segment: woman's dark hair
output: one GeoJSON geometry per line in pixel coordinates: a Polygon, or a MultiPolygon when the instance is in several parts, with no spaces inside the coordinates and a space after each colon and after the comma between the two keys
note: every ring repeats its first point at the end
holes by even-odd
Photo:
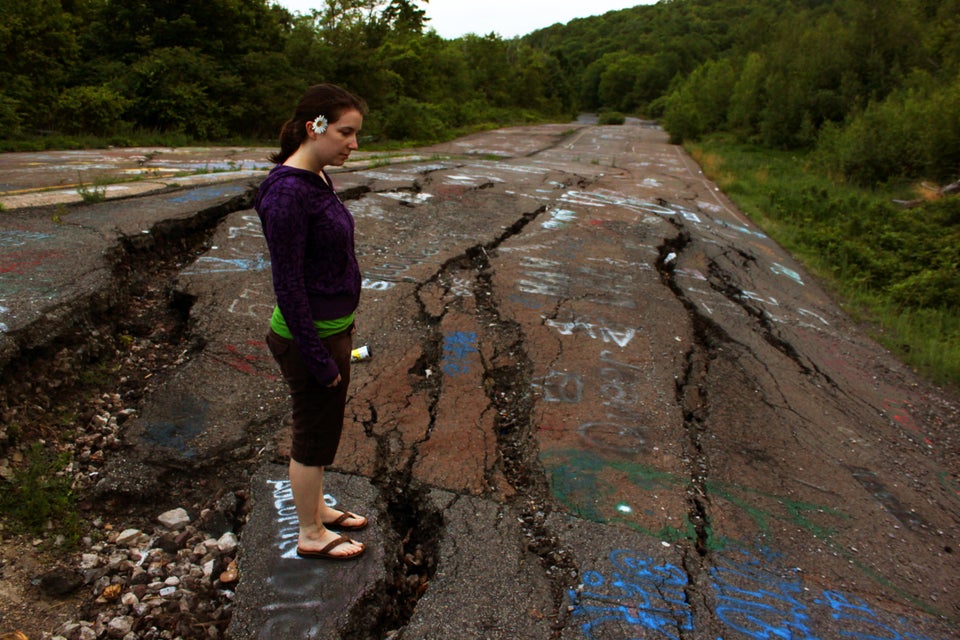
{"type": "Polygon", "coordinates": [[[366,103],[360,98],[339,86],[325,83],[312,86],[302,96],[297,106],[293,117],[285,122],[280,133],[280,151],[271,155],[270,161],[280,165],[296,151],[307,136],[305,125],[321,115],[325,116],[330,124],[336,122],[344,112],[354,109],[363,114],[367,112],[366,103]]]}

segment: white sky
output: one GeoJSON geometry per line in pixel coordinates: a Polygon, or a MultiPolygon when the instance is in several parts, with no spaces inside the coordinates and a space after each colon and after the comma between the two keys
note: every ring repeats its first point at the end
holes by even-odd
{"type": "MultiPolygon", "coordinates": [[[[575,18],[599,15],[611,11],[646,4],[654,4],[656,0],[429,0],[428,4],[419,1],[419,6],[426,11],[427,27],[433,29],[444,39],[454,39],[469,33],[484,35],[494,32],[505,38],[512,38],[558,23],[565,23],[575,18]]],[[[293,12],[306,13],[313,9],[325,6],[324,0],[272,0],[293,12]]]]}

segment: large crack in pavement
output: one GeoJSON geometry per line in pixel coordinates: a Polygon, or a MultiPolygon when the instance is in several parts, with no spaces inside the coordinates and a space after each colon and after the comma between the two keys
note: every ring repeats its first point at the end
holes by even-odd
{"type": "Polygon", "coordinates": [[[685,444],[685,458],[690,461],[690,483],[687,492],[688,516],[695,529],[695,549],[701,557],[706,556],[710,548],[710,532],[709,497],[707,489],[709,470],[707,457],[702,444],[708,423],[710,408],[708,383],[710,365],[721,345],[732,341],[725,331],[700,311],[698,306],[686,294],[674,277],[675,267],[684,252],[692,242],[689,232],[684,229],[682,223],[673,221],[679,233],[671,238],[666,238],[658,250],[657,268],[662,282],[687,311],[693,334],[692,344],[685,354],[683,370],[675,381],[675,399],[681,408],[687,437],[685,444]]]}
{"type": "MultiPolygon", "coordinates": [[[[708,433],[710,412],[709,379],[711,364],[724,345],[732,342],[730,336],[714,321],[703,313],[697,304],[688,297],[675,278],[675,267],[693,241],[682,222],[671,220],[677,231],[676,235],[665,239],[658,249],[657,270],[664,285],[682,305],[688,314],[693,336],[692,344],[685,353],[683,369],[675,380],[675,399],[681,409],[687,438],[683,444],[684,456],[688,461],[689,477],[686,497],[688,509],[687,516],[695,530],[694,547],[695,555],[684,550],[682,562],[688,580],[684,589],[687,602],[691,603],[699,599],[698,586],[708,568],[708,558],[713,546],[709,487],[710,470],[708,456],[703,444],[705,437],[708,433]]],[[[678,625],[677,632],[681,638],[686,636],[682,626],[678,625]]]]}
{"type": "MultiPolygon", "coordinates": [[[[176,367],[186,352],[202,349],[202,339],[191,333],[189,318],[193,300],[180,294],[172,284],[180,271],[200,254],[221,221],[231,213],[250,207],[254,193],[250,191],[217,205],[200,210],[188,217],[158,222],[146,232],[118,236],[115,245],[104,252],[105,261],[112,274],[105,287],[76,297],[13,337],[19,346],[18,352],[0,365],[0,410],[6,418],[16,415],[24,430],[20,438],[42,437],[57,442],[63,438],[62,429],[45,423],[56,422],[59,413],[85,415],[88,409],[67,410],[67,405],[89,403],[84,394],[114,392],[133,406],[164,378],[156,373],[176,367]]],[[[96,509],[136,510],[146,496],[116,496],[109,502],[97,501],[96,509]]],[[[109,456],[102,452],[94,457],[102,463],[109,456]]],[[[0,448],[9,443],[0,441],[0,448]]]]}
{"type": "Polygon", "coordinates": [[[390,433],[376,435],[377,408],[371,403],[366,433],[377,440],[378,457],[376,483],[387,506],[388,517],[397,538],[392,561],[394,574],[380,592],[356,606],[350,618],[365,629],[355,637],[384,637],[383,633],[403,628],[409,621],[419,600],[436,571],[443,516],[428,502],[428,488],[418,484],[412,475],[420,446],[429,439],[437,418],[437,409],[443,389],[443,376],[426,373],[442,371],[442,325],[448,309],[445,305],[432,313],[424,292],[439,287],[447,296],[457,273],[470,272],[479,326],[483,328],[479,341],[486,344],[491,357],[483,359],[483,385],[494,419],[499,460],[504,476],[514,491],[508,502],[516,511],[527,549],[538,557],[553,590],[555,638],[559,636],[568,613],[563,599],[575,582],[578,572],[569,553],[545,524],[553,508],[545,473],[540,466],[532,422],[533,403],[531,384],[533,364],[525,349],[520,325],[501,316],[493,290],[491,255],[507,240],[521,233],[525,227],[548,209],[544,205],[521,215],[491,241],[473,246],[445,261],[430,278],[419,283],[414,294],[419,310],[419,322],[425,330],[419,359],[410,370],[421,382],[410,392],[427,394],[429,424],[423,437],[411,447],[405,460],[401,448],[393,445],[390,433]]]}

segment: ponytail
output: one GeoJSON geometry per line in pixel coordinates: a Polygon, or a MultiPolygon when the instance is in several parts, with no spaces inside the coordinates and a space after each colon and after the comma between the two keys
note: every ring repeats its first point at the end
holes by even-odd
{"type": "Polygon", "coordinates": [[[281,164],[287,160],[299,147],[306,136],[305,129],[301,126],[299,128],[302,135],[298,135],[298,129],[297,123],[293,118],[286,121],[281,129],[279,140],[280,142],[280,150],[270,155],[269,160],[276,164],[281,164]]]}

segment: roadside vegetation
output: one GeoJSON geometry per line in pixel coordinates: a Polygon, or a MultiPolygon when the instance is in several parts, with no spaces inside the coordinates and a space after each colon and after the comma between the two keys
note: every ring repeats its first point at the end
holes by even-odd
{"type": "Polygon", "coordinates": [[[875,339],[923,375],[943,385],[960,382],[960,217],[960,197],[942,194],[933,184],[918,182],[869,189],[831,180],[816,161],[816,154],[778,151],[733,142],[720,135],[687,146],[706,173],[747,215],[810,270],[841,300],[846,311],[865,325],[875,339]]]}

